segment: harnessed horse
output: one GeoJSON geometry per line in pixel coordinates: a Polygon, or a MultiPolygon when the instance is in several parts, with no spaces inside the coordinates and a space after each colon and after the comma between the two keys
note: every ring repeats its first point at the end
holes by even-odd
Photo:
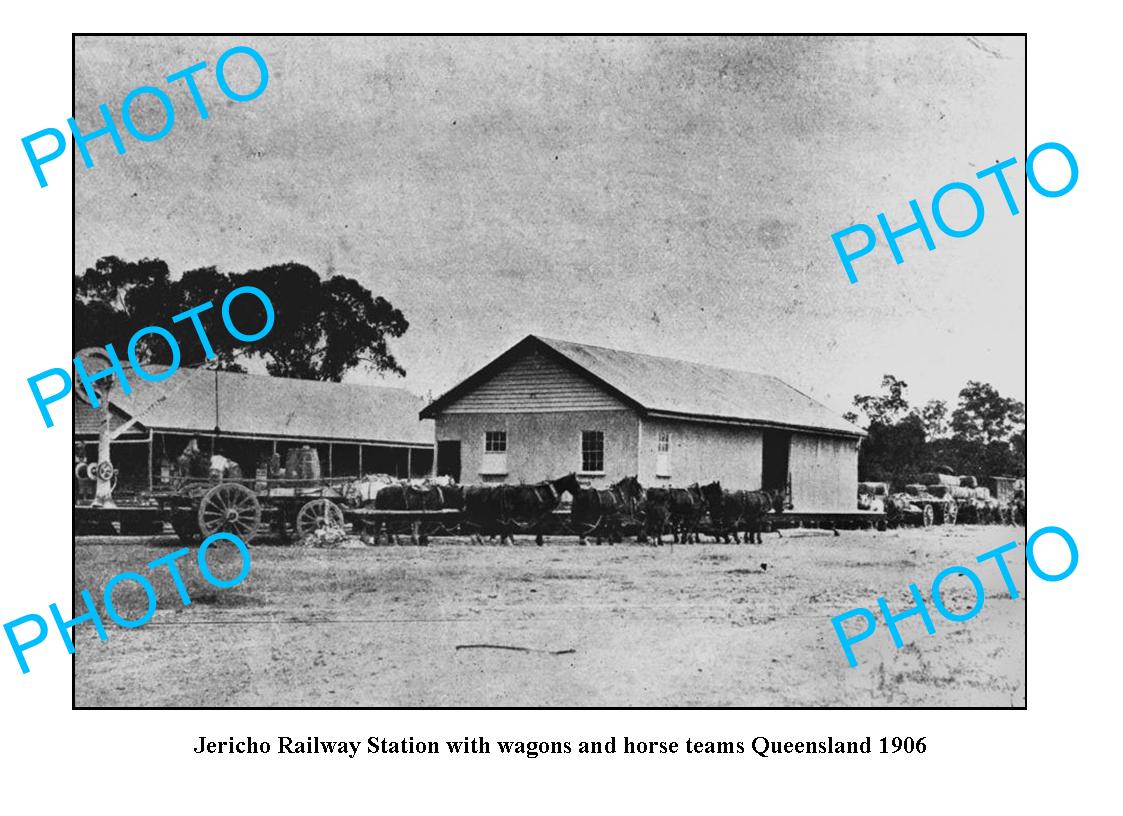
{"type": "Polygon", "coordinates": [[[583,488],[574,496],[571,512],[571,523],[578,532],[580,545],[585,545],[587,535],[595,535],[596,545],[601,545],[603,537],[602,533],[606,533],[610,545],[623,540],[622,527],[625,521],[638,522],[646,492],[635,476],[628,476],[611,485],[607,489],[583,488]]]}
{"type": "Polygon", "coordinates": [[[535,530],[535,543],[541,546],[544,542],[540,526],[559,504],[563,493],[568,492],[574,497],[582,489],[574,473],[563,477],[530,485],[495,485],[469,486],[464,489],[464,509],[465,523],[476,530],[472,538],[482,545],[482,534],[500,535],[500,543],[514,543],[514,533],[535,530]]]}

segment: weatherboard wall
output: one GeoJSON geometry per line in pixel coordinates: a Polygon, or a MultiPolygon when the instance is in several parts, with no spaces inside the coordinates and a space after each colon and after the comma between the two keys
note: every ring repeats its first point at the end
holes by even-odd
{"type": "Polygon", "coordinates": [[[469,484],[490,482],[529,483],[561,477],[571,472],[582,473],[581,440],[583,431],[595,430],[604,431],[604,471],[600,474],[582,474],[582,481],[601,487],[637,472],[637,452],[638,418],[634,412],[621,408],[607,411],[517,412],[451,413],[440,415],[437,420],[437,441],[459,440],[461,444],[461,482],[469,484]],[[485,434],[489,431],[505,431],[507,435],[506,470],[501,473],[484,464],[485,434]]]}
{"type": "Polygon", "coordinates": [[[763,442],[762,432],[755,428],[681,421],[643,419],[638,468],[640,481],[645,485],[662,485],[685,486],[696,482],[701,484],[717,480],[728,489],[759,489],[761,485],[763,442]],[[666,455],[664,475],[659,475],[659,437],[668,434],[669,450],[666,455]]]}
{"type": "Polygon", "coordinates": [[[548,358],[540,351],[533,351],[516,360],[504,369],[443,409],[443,413],[450,414],[515,411],[520,412],[556,412],[614,410],[623,407],[617,399],[580,374],[548,358]]]}
{"type": "Polygon", "coordinates": [[[858,460],[858,442],[855,438],[793,433],[789,461],[794,509],[803,512],[850,512],[856,509],[858,460]]]}

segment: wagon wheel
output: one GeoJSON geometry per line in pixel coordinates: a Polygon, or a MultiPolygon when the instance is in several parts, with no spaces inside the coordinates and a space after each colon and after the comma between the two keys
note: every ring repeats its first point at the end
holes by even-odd
{"type": "Polygon", "coordinates": [[[345,529],[345,519],[342,509],[330,499],[314,499],[304,504],[298,513],[296,520],[296,533],[298,541],[304,542],[318,530],[328,528],[337,528],[341,530],[345,529]]]}
{"type": "Polygon", "coordinates": [[[957,523],[958,515],[958,505],[954,502],[950,502],[945,506],[944,515],[944,523],[951,525],[955,525],[957,523]]]}
{"type": "Polygon", "coordinates": [[[262,514],[261,504],[255,494],[248,488],[236,482],[225,482],[210,488],[201,498],[198,511],[198,521],[199,529],[204,537],[220,532],[232,533],[248,544],[256,535],[262,514]]]}
{"type": "Polygon", "coordinates": [[[934,511],[931,504],[925,504],[922,513],[922,525],[926,528],[931,527],[934,522],[934,511]]]}

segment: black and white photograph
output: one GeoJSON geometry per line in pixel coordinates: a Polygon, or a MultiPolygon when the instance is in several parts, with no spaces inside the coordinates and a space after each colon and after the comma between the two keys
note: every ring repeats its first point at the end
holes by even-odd
{"type": "Polygon", "coordinates": [[[85,135],[66,158],[42,167],[50,183],[73,161],[73,348],[77,361],[72,410],[74,615],[83,612],[82,589],[113,586],[110,633],[74,626],[74,708],[1026,708],[1026,561],[995,550],[1027,536],[1026,196],[1027,121],[1026,39],[1023,35],[614,36],[90,35],[74,36],[74,120],[85,135]]]}

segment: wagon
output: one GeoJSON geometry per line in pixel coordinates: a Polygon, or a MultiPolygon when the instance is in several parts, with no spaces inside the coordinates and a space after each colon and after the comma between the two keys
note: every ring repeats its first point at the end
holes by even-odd
{"type": "Polygon", "coordinates": [[[346,523],[344,511],[348,504],[347,487],[355,480],[346,478],[317,480],[272,478],[266,480],[181,477],[153,495],[164,516],[184,543],[193,543],[219,532],[232,533],[248,543],[267,529],[282,537],[304,541],[326,527],[343,529],[346,523]]]}
{"type": "Polygon", "coordinates": [[[885,501],[886,517],[890,526],[914,525],[928,527],[934,524],[955,524],[958,516],[958,507],[954,499],[947,497],[938,497],[930,494],[923,485],[907,485],[905,493],[898,493],[891,496],[885,501]]]}

